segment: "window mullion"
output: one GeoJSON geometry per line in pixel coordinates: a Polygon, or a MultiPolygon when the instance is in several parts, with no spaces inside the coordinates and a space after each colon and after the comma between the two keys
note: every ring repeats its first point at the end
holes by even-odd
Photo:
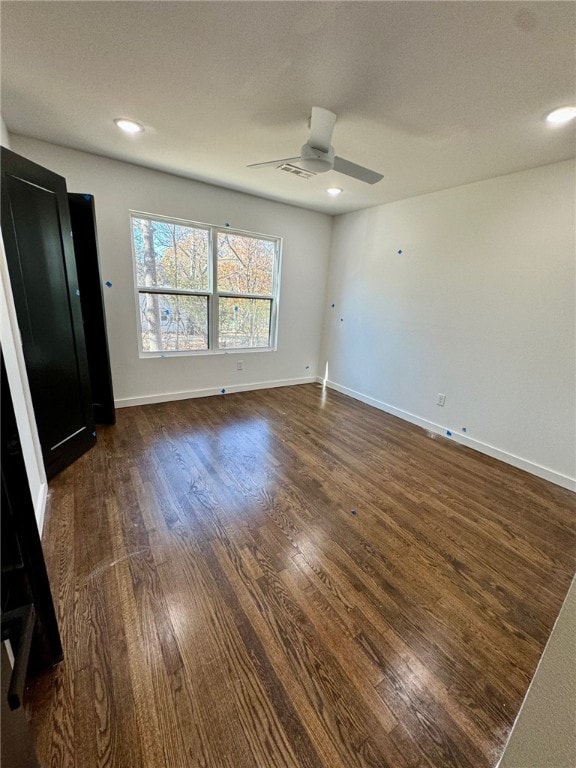
{"type": "Polygon", "coordinates": [[[137,286],[138,293],[146,293],[162,295],[191,296],[209,296],[211,292],[207,291],[185,290],[160,287],[159,288],[148,286],[137,286]]]}
{"type": "Polygon", "coordinates": [[[231,292],[223,291],[218,293],[219,297],[224,298],[242,298],[260,300],[268,300],[273,301],[275,297],[273,294],[264,294],[242,293],[231,292]]]}
{"type": "Polygon", "coordinates": [[[211,232],[212,264],[212,278],[210,306],[211,313],[210,320],[210,330],[211,334],[210,345],[210,349],[219,349],[219,322],[218,285],[218,269],[217,258],[218,254],[217,233],[216,229],[212,227],[211,232]]]}
{"type": "Polygon", "coordinates": [[[273,288],[274,298],[271,305],[270,324],[269,336],[271,345],[276,346],[277,342],[278,316],[279,293],[280,281],[280,241],[276,239],[275,246],[273,284],[273,288]]]}

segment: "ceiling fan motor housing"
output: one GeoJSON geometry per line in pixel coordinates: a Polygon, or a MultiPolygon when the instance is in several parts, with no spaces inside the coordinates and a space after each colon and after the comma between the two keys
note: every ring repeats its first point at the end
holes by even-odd
{"type": "Polygon", "coordinates": [[[321,150],[313,147],[306,143],[301,147],[301,157],[298,165],[306,170],[317,173],[326,172],[333,169],[335,154],[334,147],[330,146],[327,152],[321,150]]]}

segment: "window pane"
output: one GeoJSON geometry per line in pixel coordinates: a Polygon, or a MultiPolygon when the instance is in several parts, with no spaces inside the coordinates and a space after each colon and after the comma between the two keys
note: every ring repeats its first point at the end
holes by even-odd
{"type": "Polygon", "coordinates": [[[132,233],[137,270],[137,278],[139,287],[163,287],[176,289],[205,291],[209,290],[209,234],[208,230],[168,222],[132,217],[132,233]]]}
{"type": "Polygon", "coordinates": [[[231,292],[245,294],[256,294],[265,295],[273,293],[273,276],[275,253],[275,242],[231,233],[218,233],[218,290],[222,292],[231,292]]]}
{"type": "Polygon", "coordinates": [[[146,351],[207,350],[208,346],[208,296],[194,296],[139,293],[142,336],[142,349],[146,351]]]}
{"type": "Polygon", "coordinates": [[[271,300],[262,299],[229,298],[219,297],[219,343],[221,348],[245,348],[270,347],[271,300]]]}

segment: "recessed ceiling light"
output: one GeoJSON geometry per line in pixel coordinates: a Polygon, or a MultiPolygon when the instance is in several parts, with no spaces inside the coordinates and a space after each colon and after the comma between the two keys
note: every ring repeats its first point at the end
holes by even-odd
{"type": "Polygon", "coordinates": [[[343,191],[341,188],[333,187],[331,187],[326,190],[328,194],[334,197],[336,197],[340,195],[343,191]]]}
{"type": "Polygon", "coordinates": [[[576,118],[576,106],[568,106],[556,109],[549,113],[546,118],[547,122],[556,125],[564,124],[576,118]]]}
{"type": "Polygon", "coordinates": [[[114,120],[114,122],[118,128],[127,133],[132,134],[143,132],[144,130],[143,126],[136,122],[128,119],[118,118],[114,120]]]}

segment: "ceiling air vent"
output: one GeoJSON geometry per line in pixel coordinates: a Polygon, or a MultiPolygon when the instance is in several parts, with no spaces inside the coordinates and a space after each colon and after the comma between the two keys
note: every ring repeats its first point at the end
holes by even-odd
{"type": "Polygon", "coordinates": [[[293,174],[305,179],[308,179],[316,175],[314,172],[307,171],[294,165],[287,163],[285,163],[279,166],[278,165],[278,170],[293,174]]]}

